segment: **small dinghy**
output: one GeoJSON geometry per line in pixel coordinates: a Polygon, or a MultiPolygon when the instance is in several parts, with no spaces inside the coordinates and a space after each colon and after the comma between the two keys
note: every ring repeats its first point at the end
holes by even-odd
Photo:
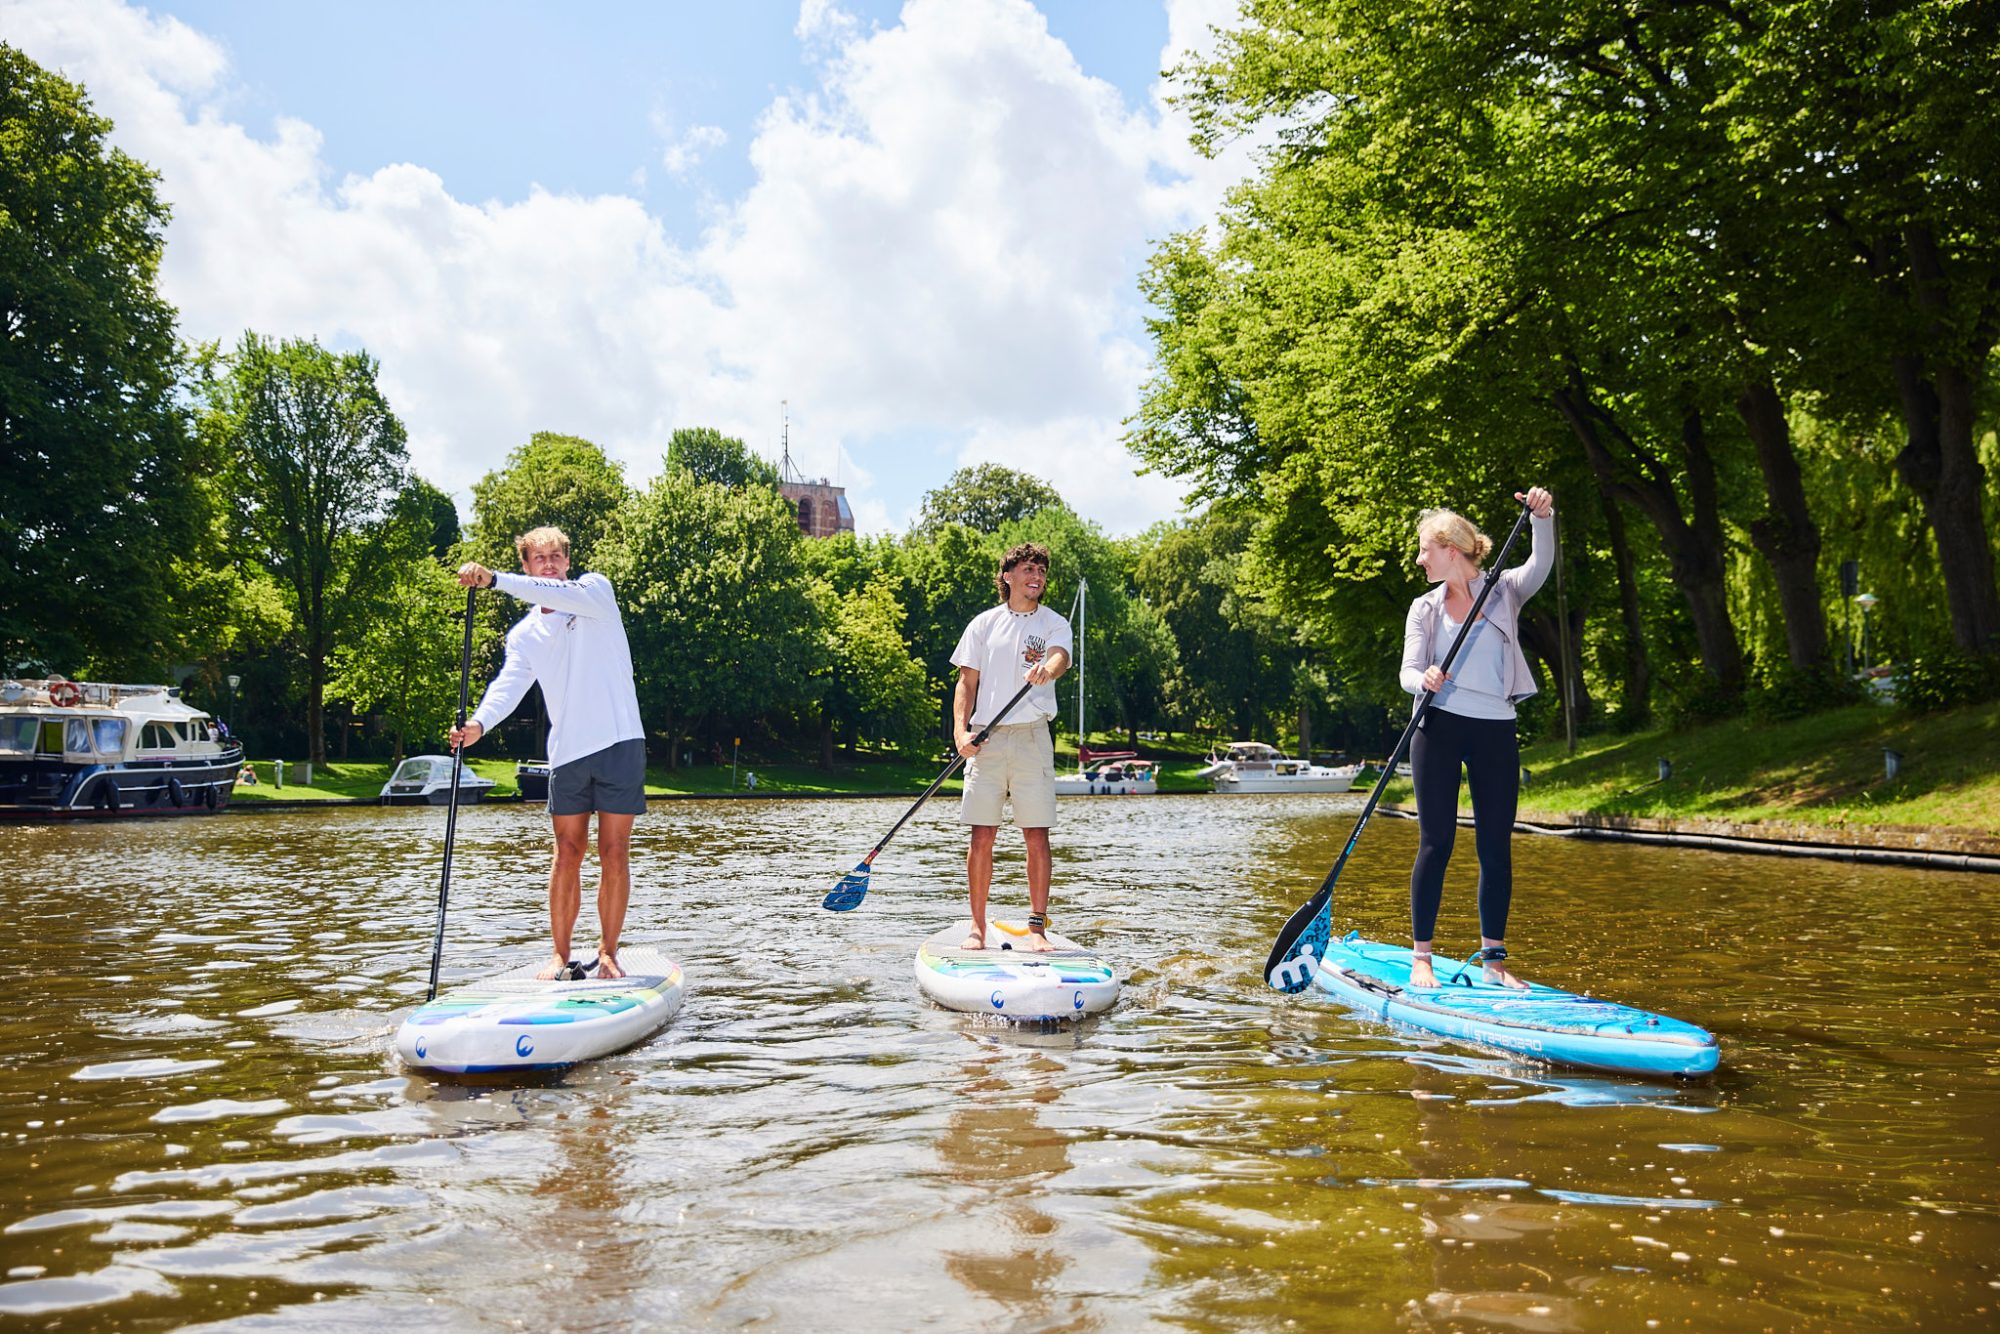
{"type": "Polygon", "coordinates": [[[1532,983],[1526,990],[1486,984],[1479,964],[1434,959],[1438,988],[1410,989],[1411,950],[1365,939],[1352,932],[1330,944],[1313,974],[1313,984],[1360,1010],[1399,1025],[1515,1056],[1584,1069],[1645,1076],[1700,1076],[1717,1069],[1720,1048],[1714,1035],[1690,1023],[1618,1003],[1532,983]]]}
{"type": "Polygon", "coordinates": [[[944,1008],[966,1013],[989,1014],[1022,1023],[1074,1019],[1108,1010],[1117,1000],[1121,986],[1109,962],[1053,931],[1047,934],[1054,951],[1032,952],[1025,949],[1026,926],[993,919],[986,932],[987,948],[970,951],[959,947],[972,928],[968,921],[938,932],[919,946],[914,965],[915,980],[922,993],[944,1008]]]}
{"type": "Polygon", "coordinates": [[[416,1009],[402,1024],[394,1041],[398,1055],[411,1067],[453,1074],[520,1072],[560,1068],[629,1048],[661,1029],[681,1007],[685,988],[680,964],[657,949],[633,944],[618,951],[625,978],[548,981],[536,978],[542,962],[450,990],[416,1009]]]}

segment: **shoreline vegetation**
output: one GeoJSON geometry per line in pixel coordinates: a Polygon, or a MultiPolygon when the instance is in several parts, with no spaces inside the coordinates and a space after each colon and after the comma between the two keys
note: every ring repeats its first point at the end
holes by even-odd
{"type": "MultiPolygon", "coordinates": [[[[1789,842],[1925,848],[2000,856],[2000,775],[1990,761],[2000,750],[2000,702],[1923,715],[1866,704],[1778,723],[1733,719],[1697,729],[1583,737],[1571,755],[1560,738],[1524,745],[1520,820],[1527,824],[1686,830],[1789,842]],[[1889,778],[1887,751],[1898,756],[1898,775],[1889,778]]],[[[648,769],[647,790],[655,797],[911,796],[925,788],[944,761],[867,755],[829,772],[803,762],[754,760],[730,765],[648,769]]],[[[257,762],[258,785],[236,789],[235,801],[248,808],[274,803],[372,801],[393,766],[384,761],[320,765],[313,785],[272,786],[270,761],[257,762]]],[[[1206,792],[1198,758],[1166,759],[1160,768],[1162,793],[1206,792]]],[[[497,783],[492,797],[517,796],[512,759],[474,758],[469,766],[497,783]]],[[[1387,809],[1408,804],[1411,791],[1400,772],[1384,792],[1387,809]]],[[[1378,774],[1371,769],[1356,787],[1362,793],[1378,774]]],[[[1059,767],[1075,763],[1072,749],[1058,755],[1059,767]]],[[[957,794],[956,774],[939,795],[957,794]]]]}

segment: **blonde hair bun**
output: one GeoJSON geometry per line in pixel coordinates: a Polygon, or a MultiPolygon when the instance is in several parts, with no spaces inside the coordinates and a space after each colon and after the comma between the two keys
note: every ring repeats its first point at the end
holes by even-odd
{"type": "Polygon", "coordinates": [[[1420,514],[1417,532],[1420,542],[1427,539],[1452,547],[1472,561],[1475,566],[1481,566],[1492,550],[1492,540],[1468,520],[1455,512],[1444,509],[1427,509],[1420,514]]]}

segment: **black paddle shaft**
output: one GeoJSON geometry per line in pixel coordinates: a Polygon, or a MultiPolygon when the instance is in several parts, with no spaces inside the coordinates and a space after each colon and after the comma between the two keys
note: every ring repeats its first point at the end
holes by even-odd
{"type": "MultiPolygon", "coordinates": [[[[1340,855],[1317,892],[1287,921],[1265,965],[1267,978],[1329,902],[1331,894],[1414,733],[1422,721],[1435,695],[1427,690],[1422,693],[1412,715],[1374,787],[1340,855]]],[[[1531,513],[1525,501],[1493,564],[1493,573],[1489,575],[1440,665],[1447,671],[1479,615],[1531,513]]]]}
{"type": "MultiPolygon", "coordinates": [[[[872,865],[872,861],[889,843],[900,829],[964,762],[966,756],[955,754],[953,759],[863,860],[865,864],[872,865]]],[[[985,743],[993,730],[1033,688],[1033,683],[1025,683],[1015,695],[1004,704],[994,718],[977,733],[972,743],[975,748],[985,743]]]]}
{"type": "MultiPolygon", "coordinates": [[[[449,798],[446,830],[439,891],[437,923],[430,969],[427,1002],[435,997],[438,985],[454,842],[460,778],[463,765],[463,744],[453,747],[452,789],[449,798]]],[[[473,635],[474,587],[467,586],[456,727],[461,730],[466,726],[469,701],[469,680],[473,635]]]]}

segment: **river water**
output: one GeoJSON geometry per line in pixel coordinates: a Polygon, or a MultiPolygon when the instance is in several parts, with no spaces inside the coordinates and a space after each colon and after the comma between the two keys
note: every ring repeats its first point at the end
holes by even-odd
{"type": "MultiPolygon", "coordinates": [[[[1944,1328],[2000,1325],[2000,1015],[1988,943],[1994,882],[1982,876],[1522,838],[1511,948],[1527,976],[1683,1016],[1720,1034],[1723,1070],[1694,1085],[1556,1074],[1354,1021],[1328,1000],[1273,993],[1257,975],[1274,933],[1334,860],[1360,806],[1354,798],[1155,797],[1064,802],[1053,924],[1112,957],[1128,984],[1117,1008],[1076,1028],[1028,1032],[929,1008],[909,975],[915,944],[958,914],[963,841],[950,800],[927,806],[884,855],[860,910],[830,915],[817,902],[903,809],[886,800],[657,803],[639,825],[630,939],[657,942],[686,963],[687,1008],[650,1044],[552,1078],[466,1086],[400,1069],[388,1039],[426,985],[444,814],[371,808],[0,830],[0,904],[7,940],[0,1037],[0,1127],[10,1188],[0,1200],[0,1323],[54,1329],[371,1330],[414,1318],[449,1329],[1631,1329],[1944,1328]]],[[[462,811],[445,961],[447,984],[518,966],[542,948],[546,818],[533,806],[462,811]]],[[[1336,924],[1401,939],[1414,827],[1378,818],[1336,892],[1336,924]]],[[[1439,949],[1476,947],[1468,836],[1448,891],[1439,949]]],[[[1025,911],[1019,836],[1003,831],[995,904],[1025,911]]]]}

